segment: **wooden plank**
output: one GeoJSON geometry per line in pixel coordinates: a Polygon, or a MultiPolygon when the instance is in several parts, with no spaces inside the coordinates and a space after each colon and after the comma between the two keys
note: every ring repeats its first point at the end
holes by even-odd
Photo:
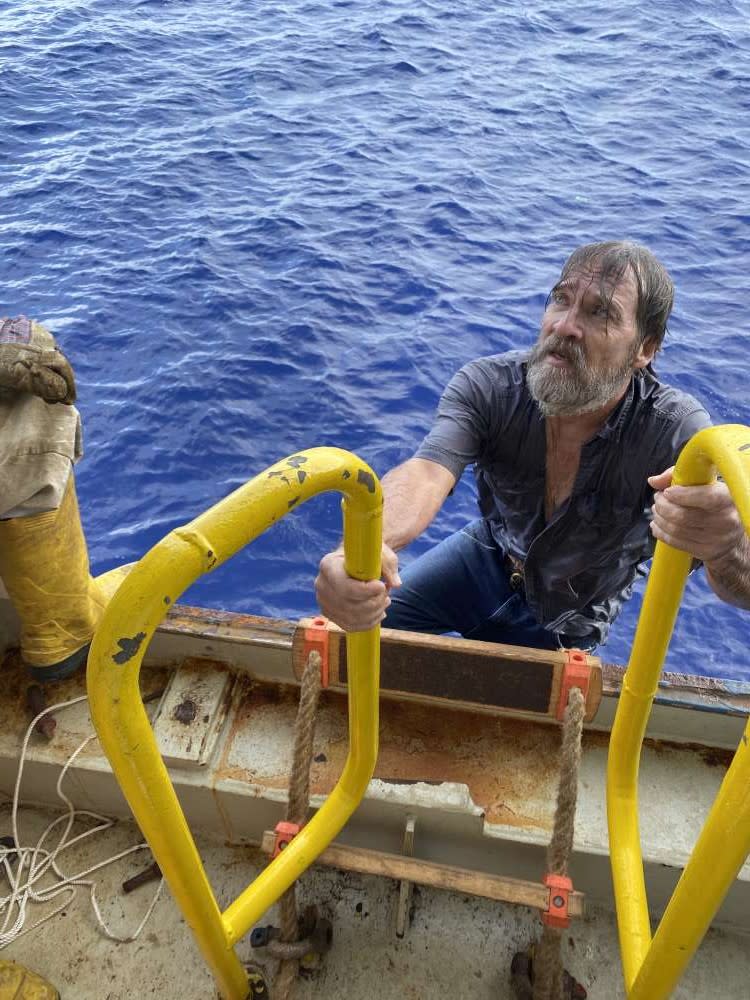
{"type": "Polygon", "coordinates": [[[584,721],[591,721],[595,716],[601,703],[603,696],[603,679],[600,659],[587,654],[587,661],[591,669],[591,677],[589,689],[586,699],[586,709],[584,717],[584,721]]]}
{"type": "MultiPolygon", "coordinates": [[[[402,695],[418,701],[448,703],[457,707],[502,713],[533,713],[555,717],[566,654],[565,650],[550,651],[443,636],[381,629],[381,690],[384,695],[402,695]]],[[[347,685],[347,671],[345,633],[329,622],[329,669],[330,685],[335,688],[347,685]]],[[[587,656],[587,662],[592,669],[592,681],[586,703],[586,721],[594,718],[602,697],[601,667],[598,658],[587,656]]],[[[293,668],[299,679],[304,668],[304,631],[312,620],[302,619],[293,639],[293,668]]]]}
{"type": "MultiPolygon", "coordinates": [[[[333,844],[329,846],[315,859],[314,863],[349,871],[413,882],[427,886],[543,910],[548,908],[549,889],[540,883],[477,872],[457,867],[365,849],[333,844]]],[[[573,890],[569,897],[569,913],[571,917],[582,917],[585,912],[585,893],[573,890]]],[[[265,854],[272,854],[276,837],[273,831],[265,831],[261,846],[265,854]]]]}

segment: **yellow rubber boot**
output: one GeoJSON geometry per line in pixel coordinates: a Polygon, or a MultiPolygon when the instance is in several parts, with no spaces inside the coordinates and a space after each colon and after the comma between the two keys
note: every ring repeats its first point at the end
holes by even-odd
{"type": "Polygon", "coordinates": [[[60,1000],[60,994],[50,983],[34,972],[15,962],[7,960],[0,960],[0,1000],[60,1000]]]}
{"type": "Polygon", "coordinates": [[[62,503],[58,509],[40,514],[0,521],[0,575],[21,622],[21,654],[33,677],[43,683],[69,676],[85,663],[89,644],[106,603],[104,592],[90,575],[86,543],[81,524],[73,474],[71,473],[62,503]]]}

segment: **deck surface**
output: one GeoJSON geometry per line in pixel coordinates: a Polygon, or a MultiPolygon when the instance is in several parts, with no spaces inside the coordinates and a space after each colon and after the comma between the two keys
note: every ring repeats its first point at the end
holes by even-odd
{"type": "MultiPolygon", "coordinates": [[[[334,947],[313,979],[296,984],[294,1000],[434,1000],[443,996],[471,1000],[516,1000],[509,986],[509,964],[515,950],[526,946],[539,935],[540,921],[531,911],[435,890],[419,890],[415,898],[412,921],[403,940],[394,936],[398,888],[388,880],[315,869],[302,879],[301,900],[317,903],[334,924],[334,947]]],[[[99,933],[86,889],[79,889],[76,900],[52,921],[22,937],[3,951],[3,955],[31,966],[58,986],[63,1000],[129,1000],[154,997],[170,1000],[208,1000],[217,994],[189,932],[165,889],[140,937],[131,944],[114,944],[99,933]]],[[[676,1000],[747,1000],[747,984],[750,979],[750,942],[739,936],[711,930],[675,996],[676,1000]]],[[[612,914],[596,909],[573,927],[564,940],[566,966],[582,981],[591,1000],[610,1000],[624,997],[612,914]]],[[[135,929],[151,900],[155,885],[145,886],[125,897],[119,884],[148,863],[146,852],[117,863],[97,876],[97,895],[103,915],[115,932],[125,934],[135,929]]],[[[220,903],[228,903],[253,877],[263,863],[257,851],[227,847],[210,838],[198,838],[202,857],[220,903]]],[[[75,872],[140,840],[132,824],[122,823],[85,847],[71,849],[65,860],[64,870],[75,872]]],[[[31,837],[52,815],[32,808],[23,812],[23,825],[31,837]]],[[[252,953],[246,938],[238,947],[240,958],[249,958],[252,953]]],[[[274,973],[273,963],[265,963],[269,978],[274,973]]],[[[44,909],[28,914],[32,923],[44,909]]]]}

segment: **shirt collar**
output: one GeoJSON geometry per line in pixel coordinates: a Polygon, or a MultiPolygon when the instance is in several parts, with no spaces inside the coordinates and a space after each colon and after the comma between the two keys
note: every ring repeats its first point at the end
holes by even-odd
{"type": "Polygon", "coordinates": [[[634,407],[638,390],[637,383],[639,376],[634,373],[625,393],[607,419],[604,425],[596,436],[606,440],[611,438],[616,441],[620,440],[625,426],[634,407]]]}

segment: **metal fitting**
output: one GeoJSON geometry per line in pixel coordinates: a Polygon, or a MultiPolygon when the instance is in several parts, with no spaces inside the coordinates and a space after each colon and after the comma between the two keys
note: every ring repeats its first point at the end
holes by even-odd
{"type": "Polygon", "coordinates": [[[255,927],[251,932],[250,939],[250,946],[254,949],[267,947],[270,941],[279,936],[279,929],[271,925],[255,927]]]}

